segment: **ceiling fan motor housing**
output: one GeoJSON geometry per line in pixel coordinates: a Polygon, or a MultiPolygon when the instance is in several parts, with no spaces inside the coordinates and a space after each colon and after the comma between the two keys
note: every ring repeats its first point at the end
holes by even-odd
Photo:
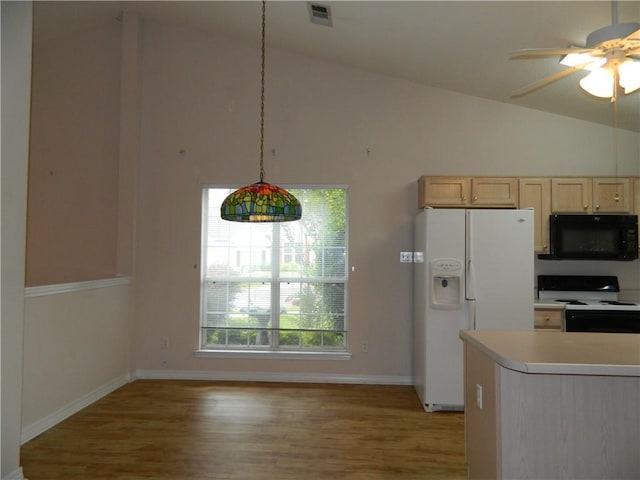
{"type": "Polygon", "coordinates": [[[589,48],[601,47],[602,48],[609,48],[614,46],[618,46],[619,42],[614,42],[616,45],[608,45],[605,43],[614,40],[618,40],[626,38],[640,28],[640,23],[623,23],[621,24],[615,24],[604,27],[594,31],[587,36],[586,41],[586,46],[589,48]]]}

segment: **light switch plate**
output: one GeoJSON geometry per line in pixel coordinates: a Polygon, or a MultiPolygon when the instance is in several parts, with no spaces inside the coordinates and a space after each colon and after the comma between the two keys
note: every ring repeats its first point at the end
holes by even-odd
{"type": "Polygon", "coordinates": [[[403,263],[413,263],[413,252],[400,252],[400,262],[403,263]]]}

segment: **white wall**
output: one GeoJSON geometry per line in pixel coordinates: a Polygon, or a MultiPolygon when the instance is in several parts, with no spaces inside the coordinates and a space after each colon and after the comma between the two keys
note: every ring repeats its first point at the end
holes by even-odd
{"type": "MultiPolygon", "coordinates": [[[[42,289],[28,289],[25,302],[22,437],[24,442],[77,411],[76,404],[94,400],[120,386],[129,380],[129,352],[132,317],[132,287],[127,279],[119,279],[115,285],[106,286],[101,281],[79,284],[75,291],[45,292],[41,290],[55,290],[56,285],[42,289]]],[[[65,288],[71,284],[57,286],[65,288]]]]}
{"type": "Polygon", "coordinates": [[[1,339],[1,435],[0,478],[16,480],[22,478],[19,460],[23,352],[22,347],[25,244],[29,121],[29,110],[31,75],[32,2],[9,2],[3,1],[1,5],[2,82],[1,159],[1,237],[0,241],[1,285],[0,335],[1,339]]]}
{"type": "Polygon", "coordinates": [[[138,17],[125,13],[119,23],[114,19],[109,25],[42,43],[36,42],[34,49],[34,78],[30,172],[27,284],[44,285],[27,289],[25,302],[22,440],[27,441],[130,379],[134,333],[132,284],[134,223],[139,128],[140,46],[138,17]]]}
{"type": "MultiPolygon", "coordinates": [[[[356,267],[349,280],[349,340],[353,354],[351,361],[264,361],[193,358],[198,341],[201,186],[208,184],[245,184],[258,179],[259,73],[257,67],[258,47],[148,22],[144,26],[143,92],[137,251],[136,366],[139,371],[166,369],[216,375],[277,374],[395,379],[401,383],[410,377],[412,278],[410,265],[399,263],[399,251],[412,249],[412,219],[417,210],[417,178],[423,174],[510,175],[614,175],[610,128],[599,125],[441,90],[268,49],[267,66],[265,144],[266,180],[278,184],[344,184],[349,186],[350,264],[356,267]],[[362,340],[368,340],[368,353],[358,351],[362,340]],[[162,350],[160,337],[169,337],[169,347],[162,350]]],[[[620,148],[618,173],[640,175],[638,133],[619,132],[620,148]]]]}
{"type": "Polygon", "coordinates": [[[118,170],[120,121],[121,24],[114,19],[110,24],[62,38],[36,43],[34,47],[29,180],[27,256],[26,280],[28,286],[64,283],[111,277],[116,275],[118,222],[118,170]]]}

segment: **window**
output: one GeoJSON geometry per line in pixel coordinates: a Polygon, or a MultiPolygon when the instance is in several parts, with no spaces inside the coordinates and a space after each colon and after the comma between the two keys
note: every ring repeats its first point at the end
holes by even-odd
{"type": "Polygon", "coordinates": [[[214,350],[321,351],[345,351],[347,346],[346,305],[347,281],[347,192],[345,188],[306,188],[289,190],[301,201],[303,214],[300,221],[276,223],[254,223],[230,222],[220,219],[220,204],[232,190],[224,188],[204,188],[203,241],[203,262],[201,338],[201,348],[214,350]]]}

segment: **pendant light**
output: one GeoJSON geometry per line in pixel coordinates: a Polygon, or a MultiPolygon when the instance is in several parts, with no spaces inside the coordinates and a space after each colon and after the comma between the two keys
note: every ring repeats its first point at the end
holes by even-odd
{"type": "Polygon", "coordinates": [[[259,181],[236,190],[226,197],[221,206],[221,217],[225,220],[239,222],[282,222],[299,220],[301,216],[301,204],[291,193],[277,186],[264,182],[264,97],[265,75],[265,35],[266,13],[266,0],[262,1],[261,72],[260,134],[260,174],[259,181]]]}

